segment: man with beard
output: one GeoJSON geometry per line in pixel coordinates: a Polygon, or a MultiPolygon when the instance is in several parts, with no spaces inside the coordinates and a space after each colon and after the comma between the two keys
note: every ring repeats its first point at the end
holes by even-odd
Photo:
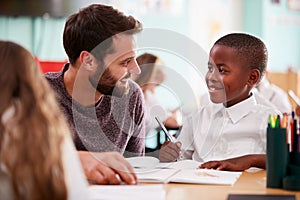
{"type": "Polygon", "coordinates": [[[112,7],[98,4],[89,6],[70,16],[65,25],[63,36],[63,43],[70,62],[63,67],[62,72],[54,73],[47,73],[46,77],[57,94],[57,98],[73,132],[74,141],[87,178],[100,184],[119,184],[123,181],[128,184],[134,184],[137,180],[132,168],[122,155],[129,156],[143,155],[145,146],[144,140],[145,136],[144,117],[144,111],[142,93],[137,84],[130,80],[131,73],[140,74],[140,69],[135,59],[135,42],[134,35],[142,30],[141,24],[131,16],[127,16],[112,7]]]}

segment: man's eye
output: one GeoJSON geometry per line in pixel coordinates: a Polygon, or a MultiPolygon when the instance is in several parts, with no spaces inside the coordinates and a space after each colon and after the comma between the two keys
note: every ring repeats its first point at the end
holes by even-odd
{"type": "Polygon", "coordinates": [[[127,60],[123,62],[122,63],[123,66],[127,66],[129,64],[130,60],[127,60]]]}

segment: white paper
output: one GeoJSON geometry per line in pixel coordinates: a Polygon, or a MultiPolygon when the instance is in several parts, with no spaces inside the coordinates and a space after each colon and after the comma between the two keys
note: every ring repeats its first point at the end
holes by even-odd
{"type": "Polygon", "coordinates": [[[159,182],[163,183],[172,182],[183,183],[206,184],[229,185],[233,185],[241,175],[241,172],[224,171],[209,169],[198,169],[201,163],[196,161],[190,160],[184,160],[175,162],[167,163],[159,163],[159,160],[157,158],[149,157],[136,157],[128,160],[133,166],[138,178],[139,182],[159,182]]]}
{"type": "Polygon", "coordinates": [[[94,186],[89,186],[89,191],[90,199],[93,200],[147,200],[164,200],[165,198],[165,192],[163,186],[164,185],[131,185],[133,186],[125,185],[92,185],[94,186]]]}
{"type": "Polygon", "coordinates": [[[192,160],[182,160],[174,162],[162,163],[157,158],[149,156],[143,156],[139,157],[135,157],[127,158],[126,160],[136,169],[157,169],[161,168],[180,169],[194,169],[198,168],[201,164],[202,163],[192,160]]]}
{"type": "Polygon", "coordinates": [[[162,168],[179,169],[197,169],[202,163],[192,160],[179,160],[181,161],[166,163],[160,163],[156,165],[156,168],[162,168]]]}
{"type": "Polygon", "coordinates": [[[171,177],[179,171],[178,169],[146,169],[148,170],[142,169],[136,169],[135,172],[137,176],[139,182],[145,182],[164,183],[168,183],[171,177]]]}
{"type": "Polygon", "coordinates": [[[170,178],[170,182],[184,183],[205,184],[230,185],[233,185],[240,176],[242,172],[223,171],[208,169],[183,169],[170,178]]]}

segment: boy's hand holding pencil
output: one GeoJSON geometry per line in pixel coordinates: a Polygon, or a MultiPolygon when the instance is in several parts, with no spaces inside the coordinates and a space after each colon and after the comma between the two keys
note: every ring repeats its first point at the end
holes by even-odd
{"type": "Polygon", "coordinates": [[[180,157],[182,153],[181,150],[181,143],[173,136],[169,133],[163,124],[158,118],[159,117],[155,117],[156,120],[166,135],[169,140],[170,141],[166,141],[162,146],[159,153],[159,160],[162,162],[172,162],[177,161],[180,157]]]}
{"type": "Polygon", "coordinates": [[[181,143],[179,142],[174,143],[170,141],[166,141],[162,146],[159,153],[159,158],[160,162],[174,162],[178,160],[179,157],[180,159],[181,153],[181,143]]]}

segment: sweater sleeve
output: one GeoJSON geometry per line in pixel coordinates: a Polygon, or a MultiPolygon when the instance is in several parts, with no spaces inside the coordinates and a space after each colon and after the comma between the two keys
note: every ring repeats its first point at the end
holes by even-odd
{"type": "Polygon", "coordinates": [[[144,155],[145,151],[145,115],[144,100],[142,94],[142,92],[140,88],[136,88],[132,95],[130,100],[131,116],[133,120],[134,125],[133,126],[133,132],[128,142],[124,155],[125,157],[138,156],[144,155]]]}

